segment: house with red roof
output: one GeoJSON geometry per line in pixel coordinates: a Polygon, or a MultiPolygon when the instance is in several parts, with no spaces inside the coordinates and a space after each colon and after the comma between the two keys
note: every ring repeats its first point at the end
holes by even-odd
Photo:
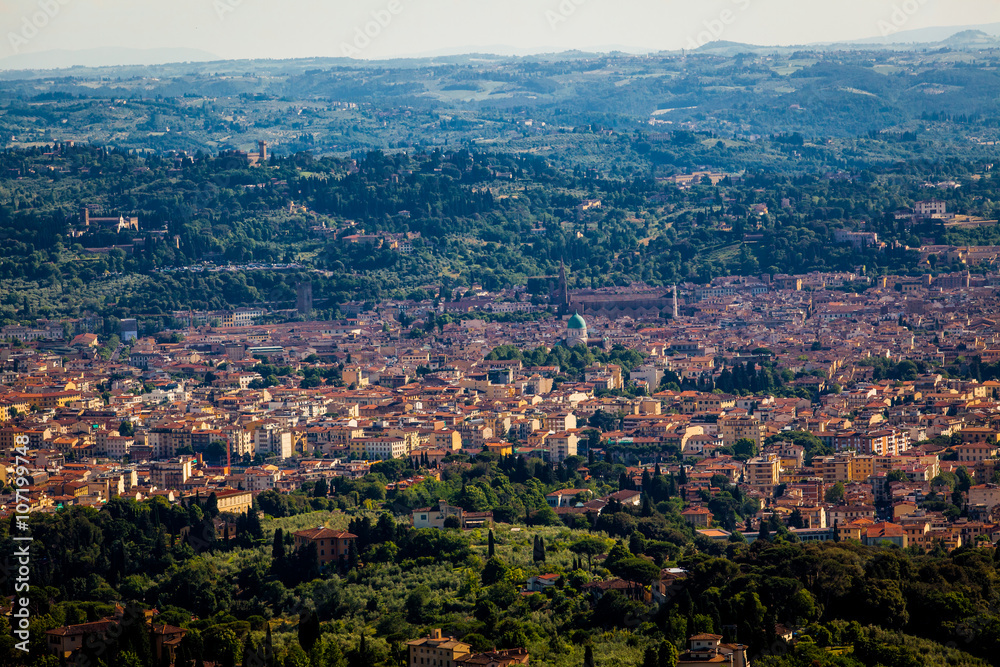
{"type": "Polygon", "coordinates": [[[321,526],[316,528],[298,531],[294,533],[294,543],[296,548],[306,547],[310,544],[315,544],[317,549],[317,555],[320,565],[325,565],[331,562],[337,562],[342,558],[346,559],[352,542],[356,540],[357,536],[346,531],[335,530],[321,526]]]}
{"type": "Polygon", "coordinates": [[[870,546],[878,546],[885,542],[904,548],[908,545],[907,535],[903,527],[897,524],[886,522],[877,522],[868,527],[864,534],[863,543],[870,546]]]}

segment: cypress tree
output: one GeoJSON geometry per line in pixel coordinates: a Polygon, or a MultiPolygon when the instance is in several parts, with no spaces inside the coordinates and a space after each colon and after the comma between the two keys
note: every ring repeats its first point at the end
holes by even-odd
{"type": "Polygon", "coordinates": [[[657,667],[676,667],[679,657],[677,649],[673,644],[665,640],[661,642],[658,653],[658,658],[657,667]]]}
{"type": "Polygon", "coordinates": [[[348,567],[352,569],[356,568],[358,564],[360,556],[359,555],[358,549],[355,543],[355,540],[351,540],[349,544],[348,553],[348,567]]]}
{"type": "Polygon", "coordinates": [[[492,529],[490,529],[488,535],[488,558],[493,558],[495,554],[495,543],[494,534],[492,529]]]}
{"type": "Polygon", "coordinates": [[[275,530],[272,549],[272,556],[273,560],[278,561],[282,560],[285,556],[284,541],[283,531],[280,527],[275,530]]]}
{"type": "Polygon", "coordinates": [[[758,535],[758,539],[764,541],[770,541],[770,534],[767,520],[762,519],[760,523],[760,527],[758,535]]]}
{"type": "Polygon", "coordinates": [[[321,634],[319,619],[317,613],[306,611],[300,614],[298,630],[298,639],[300,645],[307,653],[311,651],[313,647],[319,639],[321,634]]]}
{"type": "MultiPolygon", "coordinates": [[[[255,653],[255,649],[252,638],[252,633],[247,633],[244,642],[241,665],[248,666],[254,663],[252,661],[255,653]]],[[[178,658],[178,665],[182,664],[178,658]]]]}

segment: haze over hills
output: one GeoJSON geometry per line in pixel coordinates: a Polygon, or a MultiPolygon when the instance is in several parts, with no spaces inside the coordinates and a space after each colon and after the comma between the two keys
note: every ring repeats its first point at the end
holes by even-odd
{"type": "Polygon", "coordinates": [[[980,31],[992,36],[1000,36],[1000,23],[993,23],[989,24],[956,26],[947,26],[908,30],[903,30],[884,36],[880,36],[849,41],[848,44],[897,44],[938,42],[946,40],[956,34],[967,31],[980,31]]]}
{"type": "Polygon", "coordinates": [[[85,50],[54,50],[32,53],[23,53],[0,59],[0,70],[8,70],[63,69],[77,67],[144,66],[168,63],[191,62],[200,62],[220,60],[218,56],[203,50],[186,48],[165,48],[137,49],[113,47],[101,47],[85,50]]]}
{"type": "MultiPolygon", "coordinates": [[[[947,26],[900,31],[889,35],[837,42],[799,45],[761,45],[727,41],[712,41],[700,47],[699,51],[726,54],[741,52],[782,52],[801,49],[828,50],[842,50],[856,48],[948,48],[963,49],[990,48],[1000,45],[1000,22],[980,25],[947,26]]],[[[101,47],[87,50],[55,50],[19,54],[0,59],[0,71],[20,71],[129,66],[134,67],[182,63],[236,62],[204,50],[187,48],[160,48],[142,49],[111,47],[101,47]]],[[[495,44],[468,48],[446,48],[414,54],[393,61],[438,58],[459,58],[476,54],[497,57],[526,57],[555,54],[542,50],[495,44]]],[[[605,44],[567,51],[575,56],[618,52],[635,54],[656,53],[656,49],[616,44],[605,44]]],[[[270,59],[265,62],[365,62],[332,56],[318,56],[314,58],[281,60],[270,59]]],[[[660,54],[674,51],[661,49],[660,54]]]]}

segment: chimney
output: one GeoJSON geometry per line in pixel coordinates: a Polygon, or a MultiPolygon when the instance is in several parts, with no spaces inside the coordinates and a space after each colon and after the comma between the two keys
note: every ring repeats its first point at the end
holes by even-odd
{"type": "Polygon", "coordinates": [[[747,654],[747,646],[738,643],[734,648],[733,655],[733,667],[748,667],[747,654]]]}

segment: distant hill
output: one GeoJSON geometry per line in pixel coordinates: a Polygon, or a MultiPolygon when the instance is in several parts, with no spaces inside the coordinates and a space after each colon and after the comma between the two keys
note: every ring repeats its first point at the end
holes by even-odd
{"type": "Polygon", "coordinates": [[[741,51],[750,52],[762,49],[767,47],[744,43],[721,40],[708,42],[697,49],[698,52],[732,51],[737,52],[741,51]]]}
{"type": "MultiPolygon", "coordinates": [[[[178,48],[141,49],[106,47],[83,50],[56,50],[15,55],[0,59],[0,78],[47,76],[46,71],[57,69],[139,68],[159,66],[169,74],[177,64],[198,63],[197,71],[227,71],[240,68],[277,70],[345,66],[421,66],[431,62],[472,64],[485,60],[524,59],[528,61],[550,62],[599,57],[609,54],[681,53],[681,49],[657,51],[643,48],[614,45],[559,52],[546,52],[503,45],[492,45],[467,49],[443,49],[402,58],[379,60],[353,60],[348,58],[319,56],[313,58],[246,60],[230,60],[200,49],[178,48]]],[[[789,54],[798,51],[894,50],[969,49],[1000,48],[1000,22],[969,26],[949,26],[900,31],[892,34],[842,42],[775,46],[758,45],[721,40],[707,43],[689,52],[729,57],[742,53],[765,54],[789,54]]],[[[134,71],[138,75],[152,75],[151,71],[134,71]]]]}
{"type": "Polygon", "coordinates": [[[884,36],[874,37],[850,41],[846,44],[909,44],[943,42],[958,34],[969,31],[981,32],[994,37],[1000,36],[1000,22],[990,24],[938,27],[910,30],[904,30],[884,36]]]}
{"type": "Polygon", "coordinates": [[[35,53],[24,53],[0,59],[0,70],[60,69],[78,67],[139,66],[184,62],[203,62],[219,60],[218,56],[202,50],[181,48],[135,49],[111,47],[102,47],[85,50],[54,50],[35,53]]]}
{"type": "Polygon", "coordinates": [[[740,53],[791,53],[797,50],[836,51],[843,50],[924,50],[941,48],[966,49],[1000,48],[1000,23],[968,28],[962,26],[904,31],[887,36],[846,42],[780,46],[755,45],[721,40],[709,42],[701,46],[694,52],[730,57],[740,53]]]}
{"type": "Polygon", "coordinates": [[[967,47],[995,47],[1000,46],[1000,37],[992,35],[980,30],[968,30],[959,32],[946,39],[941,41],[942,44],[958,48],[967,47]]]}

